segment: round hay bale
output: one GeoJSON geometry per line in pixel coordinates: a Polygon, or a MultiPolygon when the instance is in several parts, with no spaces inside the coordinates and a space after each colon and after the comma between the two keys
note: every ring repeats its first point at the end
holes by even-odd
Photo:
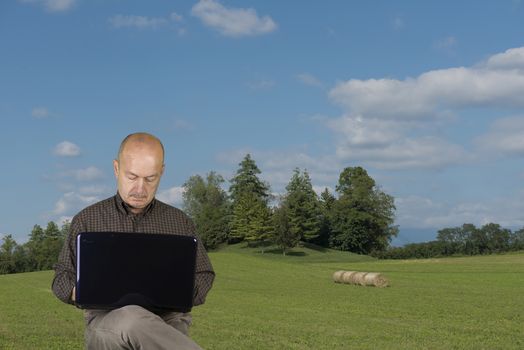
{"type": "Polygon", "coordinates": [[[385,287],[389,286],[389,281],[380,273],[374,272],[370,272],[348,271],[341,270],[334,272],[333,277],[334,282],[339,283],[367,286],[385,287]]]}
{"type": "Polygon", "coordinates": [[[343,274],[346,272],[343,270],[339,270],[341,271],[337,271],[333,274],[333,278],[334,282],[339,283],[343,283],[343,278],[342,280],[343,274]]]}
{"type": "Polygon", "coordinates": [[[379,273],[369,273],[364,277],[365,285],[372,285],[378,287],[387,287],[389,284],[388,280],[381,274],[379,273]]]}
{"type": "Polygon", "coordinates": [[[357,272],[353,271],[345,271],[345,272],[342,277],[343,283],[350,284],[348,283],[352,283],[352,276],[357,272]]]}
{"type": "Polygon", "coordinates": [[[365,285],[363,284],[364,278],[364,277],[366,274],[366,272],[358,272],[352,275],[352,284],[361,285],[365,285]]]}

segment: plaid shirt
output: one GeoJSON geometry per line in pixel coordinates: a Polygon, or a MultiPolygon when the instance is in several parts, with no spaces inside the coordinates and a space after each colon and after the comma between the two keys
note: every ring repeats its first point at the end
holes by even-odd
{"type": "MultiPolygon", "coordinates": [[[[76,282],[76,236],[82,232],[135,232],[165,234],[174,234],[196,236],[195,228],[190,218],[180,210],[155,199],[138,216],[130,212],[127,205],[118,194],[85,208],[73,218],[69,234],[61,251],[58,262],[55,266],[55,275],[52,285],[52,289],[55,295],[65,303],[74,304],[71,298],[73,288],[76,282]]],[[[195,282],[194,306],[205,303],[205,298],[212,285],[215,275],[208,256],[202,244],[198,239],[195,282]]]]}

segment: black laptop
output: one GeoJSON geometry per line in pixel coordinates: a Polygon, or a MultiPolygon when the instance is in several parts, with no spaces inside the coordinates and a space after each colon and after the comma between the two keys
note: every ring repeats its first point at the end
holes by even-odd
{"type": "Polygon", "coordinates": [[[107,232],[86,232],[78,235],[76,244],[77,256],[76,305],[81,308],[92,308],[111,309],[133,304],[142,306],[149,309],[165,309],[181,311],[190,311],[193,301],[197,242],[194,237],[168,234],[127,233],[107,232]]]}

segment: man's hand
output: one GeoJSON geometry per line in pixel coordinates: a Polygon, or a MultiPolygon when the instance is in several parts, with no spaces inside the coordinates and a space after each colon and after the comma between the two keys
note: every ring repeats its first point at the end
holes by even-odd
{"type": "Polygon", "coordinates": [[[71,298],[73,302],[75,302],[76,292],[76,287],[73,287],[71,298]]]}

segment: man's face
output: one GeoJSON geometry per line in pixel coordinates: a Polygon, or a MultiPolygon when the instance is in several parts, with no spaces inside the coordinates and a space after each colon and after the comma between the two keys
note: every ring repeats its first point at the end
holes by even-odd
{"type": "Polygon", "coordinates": [[[120,156],[120,159],[114,161],[114,171],[118,186],[118,191],[123,200],[132,208],[131,211],[136,214],[141,212],[153,199],[158,188],[163,171],[163,162],[161,148],[139,143],[132,143],[127,145],[120,156]]]}

